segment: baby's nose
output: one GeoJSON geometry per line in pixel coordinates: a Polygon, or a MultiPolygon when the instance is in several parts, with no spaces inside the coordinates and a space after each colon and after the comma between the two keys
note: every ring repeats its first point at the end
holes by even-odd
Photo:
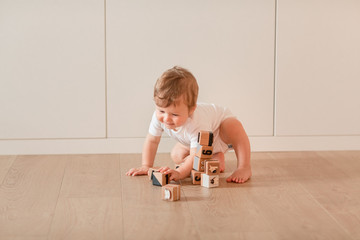
{"type": "Polygon", "coordinates": [[[170,119],[170,115],[169,114],[165,114],[164,118],[164,122],[168,122],[170,119]]]}

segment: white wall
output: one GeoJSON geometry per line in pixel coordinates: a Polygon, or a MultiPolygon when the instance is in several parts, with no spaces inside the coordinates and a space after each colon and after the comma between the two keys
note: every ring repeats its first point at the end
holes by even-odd
{"type": "Polygon", "coordinates": [[[274,2],[266,0],[229,1],[225,4],[221,4],[217,1],[199,0],[187,0],[177,4],[171,1],[157,0],[148,6],[147,1],[128,1],[108,0],[107,5],[108,99],[108,137],[115,138],[142,137],[146,134],[150,118],[154,109],[152,99],[154,83],[163,71],[175,65],[180,65],[189,68],[197,78],[200,86],[199,101],[212,102],[227,106],[241,119],[250,135],[273,135],[274,48],[275,8],[274,2]]]}
{"type": "MultiPolygon", "coordinates": [[[[140,152],[153,109],[152,89],[156,79],[163,71],[177,64],[189,68],[197,78],[200,86],[200,101],[213,102],[230,107],[243,123],[250,137],[253,151],[306,150],[335,150],[360,149],[360,95],[356,93],[360,87],[360,30],[356,24],[360,19],[360,2],[353,1],[247,0],[217,1],[201,0],[197,1],[139,0],[130,1],[108,0],[82,0],[50,1],[1,0],[0,8],[0,154],[89,153],[140,152]]],[[[174,141],[165,137],[160,146],[160,151],[169,151],[174,141]]]]}
{"type": "Polygon", "coordinates": [[[79,0],[57,1],[38,0],[34,1],[16,0],[0,0],[0,140],[0,153],[6,151],[3,146],[10,139],[104,138],[106,134],[105,123],[105,113],[104,30],[104,3],[100,1],[83,1],[79,0]]]}
{"type": "Polygon", "coordinates": [[[359,95],[360,85],[360,29],[357,25],[360,21],[360,1],[316,1],[307,3],[295,0],[279,0],[278,16],[277,80],[276,91],[276,135],[281,136],[345,136],[360,135],[360,99],[359,95]]]}

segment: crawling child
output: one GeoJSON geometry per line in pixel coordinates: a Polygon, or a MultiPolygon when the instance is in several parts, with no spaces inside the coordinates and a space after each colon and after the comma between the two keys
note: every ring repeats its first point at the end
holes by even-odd
{"type": "Polygon", "coordinates": [[[220,161],[220,172],[224,172],[225,168],[225,154],[230,148],[234,149],[237,159],[237,167],[233,172],[226,180],[227,182],[244,183],[251,177],[250,152],[250,145],[248,137],[240,121],[231,113],[229,109],[212,104],[204,103],[197,103],[198,91],[198,85],[196,79],[188,70],[181,67],[176,66],[166,71],[165,71],[157,81],[154,88],[154,98],[156,109],[152,117],[148,134],[145,141],[142,154],[142,166],[135,168],[131,168],[125,175],[132,176],[143,175],[147,174],[149,168],[153,166],[154,160],[161,137],[164,131],[171,137],[178,141],[170,153],[174,163],[181,166],[176,169],[171,169],[168,167],[161,167],[159,171],[170,175],[169,180],[177,181],[185,178],[189,176],[193,167],[193,163],[196,151],[198,131],[212,131],[214,139],[213,142],[213,155],[212,159],[220,161]]]}

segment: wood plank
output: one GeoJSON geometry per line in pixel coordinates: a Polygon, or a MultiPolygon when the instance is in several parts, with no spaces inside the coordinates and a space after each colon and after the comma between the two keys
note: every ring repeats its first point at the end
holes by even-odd
{"type": "Polygon", "coordinates": [[[273,153],[252,153],[252,167],[253,175],[252,179],[245,186],[251,194],[254,193],[270,195],[285,192],[290,193],[295,195],[302,194],[306,194],[303,188],[298,182],[303,180],[304,177],[295,175],[289,172],[287,165],[292,164],[286,160],[278,159],[272,156],[273,153]]]}
{"type": "Polygon", "coordinates": [[[10,155],[8,156],[4,155],[0,155],[0,184],[2,183],[5,177],[14,161],[16,157],[16,155],[10,155]]]}
{"type": "Polygon", "coordinates": [[[121,184],[119,154],[112,154],[110,155],[73,155],[69,156],[68,166],[66,168],[62,187],[49,237],[51,239],[122,239],[123,233],[121,184]]]}
{"type": "Polygon", "coordinates": [[[95,239],[118,240],[123,239],[122,216],[122,203],[121,198],[107,197],[93,197],[89,198],[60,198],[57,207],[51,230],[49,234],[49,239],[56,240],[56,239],[81,240],[81,239],[88,240],[95,239]]]}
{"type": "Polygon", "coordinates": [[[284,193],[275,198],[274,195],[264,195],[256,198],[262,208],[271,215],[277,216],[277,219],[287,219],[284,223],[278,225],[280,232],[285,233],[285,229],[281,229],[279,226],[283,225],[288,227],[286,238],[312,238],[310,237],[333,239],[345,239],[350,238],[351,234],[335,217],[327,206],[329,202],[336,201],[356,189],[357,189],[347,178],[345,174],[330,163],[323,159],[315,152],[291,152],[286,153],[273,153],[271,154],[274,159],[274,163],[285,168],[288,172],[289,176],[302,186],[307,194],[297,195],[284,193]],[[273,212],[269,209],[281,209],[283,204],[286,204],[293,207],[294,215],[299,217],[295,219],[291,220],[291,216],[280,216],[280,212],[273,212]],[[291,228],[292,226],[305,227],[306,231],[301,232],[291,228]],[[275,203],[275,206],[266,206],[264,200],[275,203]],[[290,225],[286,224],[293,223],[290,225]]]}
{"type": "Polygon", "coordinates": [[[273,195],[258,195],[254,194],[250,198],[255,205],[267,220],[277,235],[276,239],[351,239],[350,235],[322,208],[319,205],[310,195],[295,195],[283,193],[279,193],[277,196],[273,195]]]}
{"type": "MultiPolygon", "coordinates": [[[[19,156],[13,159],[12,165],[8,159],[2,162],[8,169],[0,188],[0,239],[135,239],[150,238],[201,239],[358,239],[360,220],[359,159],[359,152],[300,152],[252,153],[253,178],[245,184],[226,183],[225,180],[236,165],[235,155],[231,152],[226,155],[226,172],[221,175],[220,187],[209,189],[190,184],[190,179],[181,180],[181,200],[176,202],[161,201],[161,188],[153,185],[149,182],[147,176],[131,177],[124,175],[128,169],[139,165],[141,161],[141,154],[103,155],[40,156],[19,156]]],[[[154,165],[174,167],[169,154],[158,154],[154,165]]]]}
{"type": "MultiPolygon", "coordinates": [[[[141,156],[138,154],[128,154],[126,155],[121,155],[121,169],[123,205],[124,229],[124,239],[186,239],[199,239],[200,237],[197,231],[193,226],[195,220],[190,213],[186,200],[182,197],[180,201],[171,202],[165,201],[161,199],[161,187],[155,186],[149,181],[147,176],[142,176],[132,177],[124,175],[130,168],[138,166],[141,162],[141,156]]],[[[161,166],[172,164],[168,154],[158,154],[154,164],[161,166]]],[[[181,193],[183,196],[183,189],[181,193]]]]}
{"type": "MultiPolygon", "coordinates": [[[[195,225],[203,239],[258,239],[263,237],[265,239],[276,239],[276,235],[268,221],[254,203],[250,196],[254,192],[254,188],[260,191],[274,185],[273,183],[267,184],[265,177],[260,174],[264,173],[260,171],[253,171],[253,178],[244,184],[226,183],[226,177],[230,175],[236,166],[236,158],[234,152],[226,153],[225,159],[226,167],[225,173],[220,174],[220,187],[209,189],[199,186],[191,185],[190,181],[186,180],[182,181],[185,196],[192,214],[197,220],[195,225]]],[[[255,154],[253,157],[253,164],[257,164],[255,159],[269,158],[266,154],[255,154]]]]}
{"type": "Polygon", "coordinates": [[[346,239],[350,237],[346,231],[324,210],[308,191],[303,186],[302,182],[311,182],[315,179],[321,177],[314,172],[310,172],[316,165],[319,166],[322,162],[317,163],[318,159],[317,153],[307,152],[299,153],[256,153],[252,154],[253,179],[249,183],[250,187],[248,188],[247,195],[254,208],[259,211],[270,225],[270,228],[276,236],[275,239],[342,239],[346,239]]]}
{"type": "Polygon", "coordinates": [[[33,239],[31,238],[41,239],[46,238],[49,230],[61,186],[66,161],[66,157],[62,156],[47,156],[18,156],[15,160],[10,169],[0,188],[0,239],[33,239]]]}
{"type": "Polygon", "coordinates": [[[121,182],[119,170],[120,168],[119,155],[113,154],[95,154],[93,155],[70,155],[68,165],[66,169],[62,186],[60,197],[70,197],[74,198],[87,197],[121,197],[121,182]]]}
{"type": "Polygon", "coordinates": [[[351,180],[351,183],[357,185],[359,190],[360,188],[360,179],[359,175],[360,169],[360,151],[325,151],[323,152],[317,152],[317,155],[326,160],[330,165],[335,167],[339,171],[345,174],[346,174],[347,178],[345,178],[351,180]]]}
{"type": "Polygon", "coordinates": [[[269,224],[256,207],[248,196],[248,190],[244,187],[246,183],[242,185],[236,185],[225,181],[224,173],[220,177],[220,186],[216,188],[205,188],[198,185],[193,185],[188,181],[182,181],[184,195],[188,204],[191,213],[194,219],[196,219],[194,227],[195,227],[203,239],[224,239],[225,236],[232,238],[241,236],[245,239],[253,233],[266,234],[271,240],[272,230],[269,224]]]}
{"type": "Polygon", "coordinates": [[[336,220],[344,229],[356,239],[360,239],[360,177],[359,175],[360,171],[360,151],[351,151],[347,152],[319,152],[318,154],[324,161],[323,165],[332,167],[333,171],[328,171],[322,174],[327,174],[324,178],[311,184],[309,183],[305,185],[308,190],[314,197],[336,220]]]}

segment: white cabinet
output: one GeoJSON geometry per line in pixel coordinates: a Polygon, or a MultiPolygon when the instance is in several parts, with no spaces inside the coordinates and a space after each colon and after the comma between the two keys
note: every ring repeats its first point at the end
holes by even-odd
{"type": "Polygon", "coordinates": [[[28,1],[24,0],[1,0],[0,5],[0,134],[0,139],[47,138],[90,138],[105,137],[106,124],[105,119],[105,67],[104,34],[104,2],[100,0],[87,1],[83,0],[50,1],[42,0],[28,1]]]}
{"type": "MultiPolygon", "coordinates": [[[[177,65],[187,68],[196,76],[200,87],[199,101],[214,103],[229,107],[243,124],[252,142],[253,150],[324,150],[359,149],[360,125],[360,27],[360,1],[346,0],[315,0],[311,1],[293,0],[195,0],[172,1],[168,0],[69,0],[57,1],[35,0],[0,0],[0,154],[114,152],[140,152],[154,108],[153,97],[153,87],[158,77],[167,69],[177,65]]],[[[169,151],[173,143],[167,138],[161,151],[169,151]]]]}
{"type": "Polygon", "coordinates": [[[277,67],[276,102],[276,134],[281,136],[316,135],[360,135],[360,35],[360,1],[335,1],[317,0],[313,1],[287,0],[278,0],[278,11],[277,67]]]}
{"type": "Polygon", "coordinates": [[[223,2],[219,1],[197,0],[198,1],[187,0],[179,2],[164,0],[147,1],[143,0],[126,1],[122,0],[107,0],[107,40],[108,108],[108,123],[109,137],[142,137],[146,135],[154,107],[152,99],[154,82],[165,70],[175,65],[179,65],[189,69],[196,77],[200,86],[199,100],[228,106],[243,123],[249,135],[273,135],[273,108],[275,1],[263,0],[235,0],[223,2]]]}

